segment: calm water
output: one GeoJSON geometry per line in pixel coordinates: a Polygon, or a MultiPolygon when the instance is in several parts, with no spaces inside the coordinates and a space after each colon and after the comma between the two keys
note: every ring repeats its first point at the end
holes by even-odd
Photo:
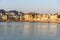
{"type": "Polygon", "coordinates": [[[4,22],[6,23],[2,22],[0,24],[0,40],[60,40],[60,24],[54,23],[36,23],[30,22],[32,23],[28,22],[23,22],[17,23],[19,22],[10,23],[4,22]]]}

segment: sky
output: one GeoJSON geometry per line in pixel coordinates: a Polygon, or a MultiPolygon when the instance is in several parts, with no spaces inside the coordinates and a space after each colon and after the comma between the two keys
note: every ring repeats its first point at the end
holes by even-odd
{"type": "Polygon", "coordinates": [[[0,9],[11,10],[16,10],[26,12],[35,12],[46,13],[51,12],[51,13],[55,12],[59,12],[60,10],[60,0],[0,0],[0,9]]]}

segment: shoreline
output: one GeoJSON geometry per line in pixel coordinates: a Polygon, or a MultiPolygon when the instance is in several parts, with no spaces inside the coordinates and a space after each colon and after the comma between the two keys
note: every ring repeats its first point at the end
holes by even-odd
{"type": "Polygon", "coordinates": [[[52,22],[47,22],[35,21],[0,21],[1,22],[31,22],[35,23],[33,22],[44,23],[60,23],[60,21],[52,22]]]}

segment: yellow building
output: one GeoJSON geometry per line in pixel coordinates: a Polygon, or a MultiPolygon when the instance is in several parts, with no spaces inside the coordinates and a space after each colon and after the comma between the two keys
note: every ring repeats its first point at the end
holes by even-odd
{"type": "Polygon", "coordinates": [[[38,18],[37,19],[39,22],[41,19],[41,15],[37,15],[38,18]]]}
{"type": "Polygon", "coordinates": [[[48,17],[50,17],[46,14],[43,14],[41,17],[41,22],[48,22],[48,17]]]}
{"type": "Polygon", "coordinates": [[[35,21],[40,22],[41,18],[41,16],[42,15],[38,14],[34,16],[33,21],[35,21]]]}
{"type": "Polygon", "coordinates": [[[49,21],[50,22],[57,22],[57,15],[50,15],[49,18],[50,16],[49,21]]]}
{"type": "Polygon", "coordinates": [[[2,16],[2,13],[0,13],[0,16],[2,16]]]}
{"type": "Polygon", "coordinates": [[[23,16],[25,22],[26,21],[32,21],[33,18],[32,15],[26,14],[23,16]]]}
{"type": "Polygon", "coordinates": [[[57,13],[57,23],[60,23],[60,13],[57,13]]]}
{"type": "Polygon", "coordinates": [[[2,13],[0,13],[0,23],[2,20],[2,13]]]}
{"type": "Polygon", "coordinates": [[[3,21],[7,21],[7,15],[3,15],[2,18],[3,21]]]}

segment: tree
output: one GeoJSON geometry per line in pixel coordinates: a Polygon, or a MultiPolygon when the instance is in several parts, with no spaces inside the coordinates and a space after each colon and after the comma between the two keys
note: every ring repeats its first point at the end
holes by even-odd
{"type": "Polygon", "coordinates": [[[60,15],[57,15],[57,18],[60,18],[60,15]]]}

